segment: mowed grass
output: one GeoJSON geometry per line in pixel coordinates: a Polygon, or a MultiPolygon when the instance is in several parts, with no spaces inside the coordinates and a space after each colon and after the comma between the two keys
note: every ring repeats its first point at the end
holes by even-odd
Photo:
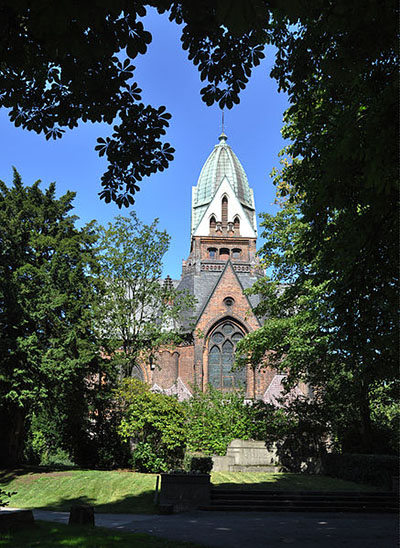
{"type": "Polygon", "coordinates": [[[49,523],[37,521],[34,528],[28,530],[11,533],[0,533],[0,548],[7,548],[39,547],[44,548],[66,547],[91,548],[200,548],[200,545],[191,543],[168,540],[155,537],[142,533],[124,533],[117,531],[113,531],[102,528],[88,528],[49,523]]]}
{"type": "MultiPolygon", "coordinates": [[[[72,503],[86,503],[94,506],[96,512],[120,513],[153,513],[157,511],[154,501],[154,495],[157,475],[136,473],[129,471],[117,471],[78,470],[38,472],[26,469],[0,472],[0,487],[8,491],[16,491],[10,501],[10,506],[22,508],[43,508],[69,511],[72,503]]],[[[222,488],[260,489],[296,491],[374,491],[373,487],[324,476],[282,473],[241,473],[213,472],[211,476],[212,485],[222,488]]]]}
{"type": "Polygon", "coordinates": [[[250,473],[211,472],[211,481],[215,487],[238,489],[254,489],[271,490],[294,491],[377,491],[378,489],[371,486],[321,475],[314,475],[287,473],[262,473],[258,472],[250,473]]]}
{"type": "Polygon", "coordinates": [[[75,503],[83,503],[93,505],[97,512],[122,513],[152,513],[156,511],[154,503],[154,496],[157,474],[145,474],[123,471],[75,470],[42,472],[23,470],[3,472],[0,487],[9,491],[16,491],[10,501],[10,506],[22,508],[45,508],[57,510],[69,510],[71,505],[75,503]]]}

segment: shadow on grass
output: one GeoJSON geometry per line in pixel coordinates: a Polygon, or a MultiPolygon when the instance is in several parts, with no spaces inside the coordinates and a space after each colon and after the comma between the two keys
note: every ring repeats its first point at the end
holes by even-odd
{"type": "Polygon", "coordinates": [[[22,466],[18,468],[12,469],[0,469],[0,485],[9,483],[13,480],[22,476],[28,477],[33,475],[47,473],[55,473],[59,474],[64,472],[68,474],[73,471],[78,470],[78,468],[73,466],[65,466],[59,465],[57,466],[22,466]]]}
{"type": "Polygon", "coordinates": [[[48,505],[44,504],[34,506],[38,509],[45,509],[55,511],[70,511],[72,505],[81,504],[93,506],[95,512],[102,513],[157,513],[157,508],[154,502],[154,491],[145,491],[137,495],[130,495],[121,497],[121,498],[106,504],[99,504],[96,500],[86,496],[68,497],[60,498],[48,505]]]}
{"type": "Polygon", "coordinates": [[[222,482],[214,481],[212,487],[218,489],[251,490],[278,491],[294,492],[305,491],[321,491],[330,492],[334,491],[341,492],[345,491],[350,492],[373,492],[381,490],[369,485],[361,484],[326,476],[287,473],[274,476],[273,480],[254,482],[237,482],[232,481],[222,482]]]}

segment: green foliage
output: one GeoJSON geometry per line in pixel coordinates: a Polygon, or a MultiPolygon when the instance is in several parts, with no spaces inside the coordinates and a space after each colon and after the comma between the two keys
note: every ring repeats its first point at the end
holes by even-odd
{"type": "MultiPolygon", "coordinates": [[[[287,90],[292,104],[285,116],[284,136],[291,141],[287,153],[296,160],[286,163],[277,179],[280,198],[286,194],[291,204],[296,204],[299,222],[294,248],[296,269],[291,290],[286,295],[295,297],[300,304],[297,312],[294,298],[287,301],[295,312],[292,324],[305,315],[305,330],[300,331],[303,343],[289,327],[284,333],[289,350],[284,360],[293,376],[304,377],[322,390],[321,397],[329,404],[339,442],[355,442],[353,449],[368,452],[382,450],[380,438],[376,436],[372,407],[375,389],[388,391],[398,373],[398,312],[397,289],[399,280],[398,255],[398,183],[396,159],[397,127],[393,121],[398,117],[398,53],[396,44],[398,7],[395,3],[363,5],[338,1],[330,9],[306,8],[299,2],[292,6],[300,21],[295,29],[286,26],[280,37],[280,49],[272,75],[277,78],[281,88],[287,90]],[[301,297],[315,303],[315,314],[311,306],[303,312],[301,297]]],[[[284,260],[293,263],[290,247],[281,239],[284,260]]],[[[280,233],[277,226],[270,232],[280,233]]]]}
{"type": "Polygon", "coordinates": [[[392,490],[392,478],[399,475],[399,456],[355,454],[348,454],[328,453],[323,458],[324,473],[333,477],[376,486],[388,490],[392,490]]]}
{"type": "Polygon", "coordinates": [[[135,468],[141,471],[152,472],[161,472],[179,466],[182,461],[186,442],[186,436],[185,413],[183,407],[176,398],[162,394],[151,392],[148,386],[136,379],[125,379],[115,393],[116,398],[122,410],[122,418],[118,430],[122,440],[130,440],[134,443],[133,460],[135,468]]]}
{"type": "MultiPolygon", "coordinates": [[[[87,434],[87,379],[99,365],[98,347],[93,330],[93,303],[97,296],[97,289],[94,280],[98,267],[94,247],[97,238],[91,225],[79,229],[75,227],[75,217],[70,214],[74,194],[70,192],[58,199],[55,196],[55,183],[42,193],[37,182],[30,187],[24,187],[19,175],[15,170],[13,186],[9,188],[0,181],[0,220],[2,245],[0,251],[0,409],[5,427],[0,431],[0,458],[3,462],[14,463],[22,458],[26,430],[32,414],[43,409],[56,420],[65,445],[69,445],[72,453],[87,434]]],[[[34,441],[37,450],[41,442],[38,436],[34,441]]]]}
{"type": "Polygon", "coordinates": [[[63,416],[56,413],[51,413],[45,408],[36,410],[32,415],[29,422],[29,428],[24,451],[25,460],[31,464],[36,464],[44,466],[69,467],[74,465],[70,453],[63,447],[63,434],[62,421],[67,419],[63,416]]]}
{"type": "Polygon", "coordinates": [[[189,471],[194,472],[198,472],[204,474],[208,474],[211,472],[213,465],[212,458],[210,457],[204,457],[192,456],[190,460],[189,471]]]}
{"type": "Polygon", "coordinates": [[[329,420],[326,416],[324,407],[319,403],[305,398],[297,398],[292,401],[286,401],[284,407],[256,402],[253,408],[254,427],[259,437],[265,440],[267,447],[275,448],[280,462],[285,469],[291,472],[314,472],[316,463],[326,451],[327,436],[330,428],[329,420]]]}
{"type": "MultiPolygon", "coordinates": [[[[390,452],[390,433],[395,432],[394,406],[392,426],[383,424],[385,413],[373,413],[375,395],[379,392],[391,407],[396,400],[397,341],[394,309],[396,305],[393,291],[398,273],[378,272],[374,265],[363,265],[363,273],[370,278],[365,286],[366,277],[352,276],[360,267],[359,251],[354,255],[342,256],[342,263],[323,273],[331,255],[335,255],[330,236],[323,237],[316,245],[315,222],[307,221],[308,193],[298,190],[290,172],[300,161],[284,162],[283,172],[276,174],[277,198],[281,208],[276,215],[263,215],[264,243],[260,253],[266,267],[272,269],[271,276],[258,281],[249,292],[262,294],[263,299],[255,312],[266,318],[263,326],[240,341],[237,348],[238,366],[242,366],[249,362],[255,368],[267,363],[287,373],[286,383],[288,390],[300,380],[313,386],[319,409],[329,425],[331,435],[337,447],[346,451],[369,452],[390,452]],[[385,429],[388,435],[381,436],[385,429]]],[[[337,211],[328,219],[329,230],[336,234],[341,230],[341,212],[337,211]]],[[[381,247],[389,262],[395,246],[393,240],[381,247]]],[[[346,224],[346,237],[350,237],[350,224],[346,224]]],[[[359,207],[359,215],[364,215],[364,209],[359,207]]]]}
{"type": "MultiPolygon", "coordinates": [[[[115,0],[112,5],[101,3],[77,7],[68,2],[55,8],[40,0],[34,3],[23,0],[17,4],[6,3],[0,7],[3,24],[3,32],[0,38],[0,105],[10,109],[10,119],[18,127],[44,133],[47,139],[60,139],[67,128],[72,130],[80,122],[105,122],[113,126],[113,134],[97,139],[96,151],[108,160],[107,169],[102,178],[103,189],[99,196],[107,202],[114,201],[120,206],[130,206],[143,178],[166,168],[173,157],[174,150],[168,142],[161,142],[171,117],[164,106],[158,107],[142,104],[142,91],[135,80],[135,68],[132,63],[135,58],[146,53],[153,37],[144,27],[147,2],[127,3],[121,0],[115,0]]],[[[208,104],[218,101],[221,107],[230,108],[239,101],[238,94],[246,85],[252,68],[260,63],[268,32],[262,27],[269,19],[267,13],[258,14],[259,9],[249,8],[248,1],[236,2],[233,10],[222,2],[217,7],[208,4],[172,3],[164,0],[149,3],[160,13],[169,12],[169,19],[182,26],[182,45],[200,71],[202,81],[206,78],[211,82],[201,90],[203,100],[208,104]],[[225,32],[231,26],[234,32],[225,32]]]]}
{"type": "Polygon", "coordinates": [[[124,376],[131,376],[135,368],[141,361],[150,359],[155,351],[162,345],[180,342],[180,326],[182,314],[190,315],[193,299],[185,292],[175,290],[173,286],[161,283],[162,259],[169,246],[170,236],[165,232],[158,229],[158,219],[150,225],[143,224],[132,211],[129,217],[118,216],[113,224],[109,223],[108,228],[99,227],[101,271],[105,289],[105,297],[99,304],[96,316],[99,338],[107,355],[111,357],[111,366],[120,369],[124,376]]]}
{"type": "MultiPolygon", "coordinates": [[[[386,197],[392,200],[397,172],[395,164],[397,136],[396,126],[398,95],[397,68],[397,3],[393,1],[384,4],[339,0],[329,4],[279,1],[269,4],[246,0],[191,3],[156,0],[150,3],[161,14],[168,11],[170,21],[182,25],[182,46],[206,83],[200,93],[205,104],[229,108],[238,103],[241,90],[245,89],[254,68],[264,56],[265,44],[271,43],[277,48],[275,65],[271,74],[277,80],[279,89],[288,92],[291,106],[286,116],[287,126],[283,134],[292,140],[292,155],[304,159],[292,172],[300,187],[305,185],[311,189],[308,211],[318,226],[335,209],[358,200],[360,190],[371,198],[377,188],[385,189],[386,195],[380,194],[375,208],[372,201],[367,201],[375,211],[382,208],[386,197]]],[[[141,90],[135,80],[135,68],[130,61],[146,53],[151,37],[140,19],[146,14],[146,2],[130,4],[117,0],[111,4],[77,6],[66,3],[56,9],[39,0],[33,4],[24,0],[14,4],[7,2],[3,10],[3,32],[0,38],[0,105],[10,109],[10,119],[17,126],[45,134],[48,139],[61,137],[66,128],[74,128],[82,121],[115,123],[113,135],[98,139],[96,150],[108,159],[108,167],[102,178],[101,198],[125,206],[131,205],[143,177],[165,169],[173,157],[174,148],[161,140],[171,119],[164,106],[157,108],[141,103],[141,90]]],[[[344,255],[367,242],[368,226],[362,221],[364,230],[347,242],[339,233],[332,241],[339,257],[342,242],[344,255]]],[[[378,226],[374,222],[370,234],[378,226]]]]}
{"type": "Polygon", "coordinates": [[[209,385],[206,392],[195,390],[192,398],[183,404],[186,410],[187,418],[187,447],[190,452],[199,451],[207,455],[225,455],[228,444],[234,439],[249,439],[251,428],[251,407],[244,402],[244,393],[240,391],[222,392],[209,385]]]}

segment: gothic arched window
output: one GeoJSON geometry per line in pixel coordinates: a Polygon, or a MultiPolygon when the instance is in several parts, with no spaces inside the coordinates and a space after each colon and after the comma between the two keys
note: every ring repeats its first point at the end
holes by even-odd
{"type": "Polygon", "coordinates": [[[225,225],[227,224],[228,218],[228,200],[226,196],[225,195],[222,199],[222,224],[225,225]]]}
{"type": "Polygon", "coordinates": [[[137,364],[135,364],[132,369],[131,377],[132,375],[132,377],[141,381],[144,382],[144,377],[142,368],[137,364]]]}
{"type": "Polygon", "coordinates": [[[231,371],[234,361],[234,356],[237,342],[245,335],[232,321],[226,321],[215,329],[209,340],[208,373],[208,382],[214,387],[223,390],[229,390],[246,386],[246,370],[231,371]]]}
{"type": "Polygon", "coordinates": [[[211,216],[210,221],[210,230],[215,230],[216,226],[216,220],[214,216],[211,216]]]}
{"type": "Polygon", "coordinates": [[[240,228],[240,220],[238,216],[237,215],[234,219],[234,228],[235,232],[239,232],[240,228]]]}

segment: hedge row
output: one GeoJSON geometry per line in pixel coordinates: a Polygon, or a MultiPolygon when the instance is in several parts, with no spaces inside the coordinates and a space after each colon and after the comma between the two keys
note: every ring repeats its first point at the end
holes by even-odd
{"type": "Polygon", "coordinates": [[[325,474],[333,477],[371,485],[385,489],[392,490],[392,476],[399,476],[399,457],[390,455],[345,454],[328,453],[323,458],[323,468],[325,474]]]}

